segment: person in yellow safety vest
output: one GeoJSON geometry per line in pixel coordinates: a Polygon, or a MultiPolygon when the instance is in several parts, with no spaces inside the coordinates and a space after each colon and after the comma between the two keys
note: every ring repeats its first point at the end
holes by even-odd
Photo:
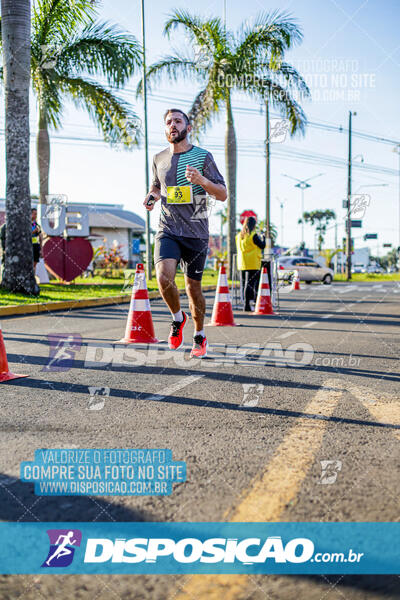
{"type": "Polygon", "coordinates": [[[32,234],[33,256],[33,263],[34,271],[36,270],[36,266],[39,261],[41,253],[42,237],[42,232],[41,228],[37,222],[37,209],[32,208],[31,214],[32,226],[32,234]]]}
{"type": "Polygon", "coordinates": [[[258,235],[255,230],[256,224],[256,218],[251,216],[245,218],[242,229],[236,236],[237,258],[237,266],[240,273],[241,288],[245,304],[244,311],[250,311],[254,310],[254,304],[256,301],[260,275],[262,251],[266,246],[265,238],[258,235]]]}

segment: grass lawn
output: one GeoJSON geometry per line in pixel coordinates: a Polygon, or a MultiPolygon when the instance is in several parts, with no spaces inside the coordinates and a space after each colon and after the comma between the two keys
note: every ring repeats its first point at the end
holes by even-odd
{"type": "MultiPolygon", "coordinates": [[[[371,274],[363,273],[353,273],[352,276],[352,281],[358,282],[367,281],[372,281],[376,282],[385,281],[400,281],[400,273],[389,273],[379,274],[369,273],[371,274]]],[[[346,281],[346,274],[336,274],[334,278],[335,281],[346,281]]]]}
{"type": "MultiPolygon", "coordinates": [[[[129,295],[130,291],[123,292],[124,283],[124,279],[107,279],[97,277],[88,279],[84,278],[79,278],[73,283],[69,285],[53,284],[40,285],[41,292],[39,297],[30,297],[19,294],[11,293],[0,289],[0,306],[27,304],[83,299],[118,296],[125,293],[129,295]]],[[[216,285],[218,273],[212,270],[205,270],[203,278],[203,286],[216,285]]],[[[152,280],[147,282],[149,291],[158,290],[155,276],[152,280]]],[[[184,289],[184,278],[182,274],[178,274],[176,280],[179,289],[184,289]]]]}

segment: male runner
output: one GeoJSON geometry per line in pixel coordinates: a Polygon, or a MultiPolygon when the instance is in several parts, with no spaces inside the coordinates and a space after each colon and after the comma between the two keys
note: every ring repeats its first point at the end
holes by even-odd
{"type": "Polygon", "coordinates": [[[166,111],[164,116],[166,137],[170,146],[153,158],[153,179],[151,189],[144,202],[146,210],[153,210],[155,201],[161,200],[162,204],[158,231],[155,241],[155,262],[157,279],[160,291],[173,316],[168,342],[170,349],[179,349],[184,341],[183,331],[188,316],[181,310],[178,290],[175,283],[176,269],[179,261],[184,274],[186,291],[195,328],[191,357],[205,357],[207,353],[207,342],[204,330],[205,300],[201,288],[201,281],[208,250],[209,232],[206,194],[224,202],[227,197],[225,182],[216,165],[212,156],[208,151],[191,144],[188,139],[188,135],[192,129],[187,116],[182,110],[173,108],[166,111]]]}

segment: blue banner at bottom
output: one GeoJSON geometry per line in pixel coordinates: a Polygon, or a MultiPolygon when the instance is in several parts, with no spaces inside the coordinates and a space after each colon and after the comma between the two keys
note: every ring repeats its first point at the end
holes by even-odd
{"type": "Polygon", "coordinates": [[[399,574],[399,561],[400,523],[160,523],[127,522],[123,523],[88,523],[48,522],[44,523],[0,523],[0,574],[9,574],[227,574],[399,574]]]}

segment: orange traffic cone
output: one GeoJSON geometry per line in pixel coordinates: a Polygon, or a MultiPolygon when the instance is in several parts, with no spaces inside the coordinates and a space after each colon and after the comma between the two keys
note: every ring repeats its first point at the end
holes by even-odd
{"type": "Polygon", "coordinates": [[[125,337],[119,341],[122,343],[155,343],[159,342],[155,335],[150,306],[144,268],[143,264],[137,264],[130,306],[126,328],[125,337]]]}
{"type": "Polygon", "coordinates": [[[211,321],[208,325],[213,326],[234,326],[238,325],[234,321],[231,301],[229,291],[225,265],[222,263],[220,270],[218,279],[217,290],[212,314],[211,321]]]}
{"type": "Polygon", "coordinates": [[[270,291],[268,280],[267,268],[264,266],[262,270],[258,293],[257,298],[255,310],[253,314],[262,315],[275,315],[272,304],[271,300],[270,291]]]}
{"type": "Polygon", "coordinates": [[[300,290],[300,281],[299,272],[296,270],[295,272],[293,286],[292,290],[300,290]]]}
{"type": "Polygon", "coordinates": [[[11,373],[9,369],[6,352],[4,341],[1,328],[1,323],[0,326],[0,383],[10,380],[23,377],[27,377],[27,375],[23,375],[11,373]]]}

